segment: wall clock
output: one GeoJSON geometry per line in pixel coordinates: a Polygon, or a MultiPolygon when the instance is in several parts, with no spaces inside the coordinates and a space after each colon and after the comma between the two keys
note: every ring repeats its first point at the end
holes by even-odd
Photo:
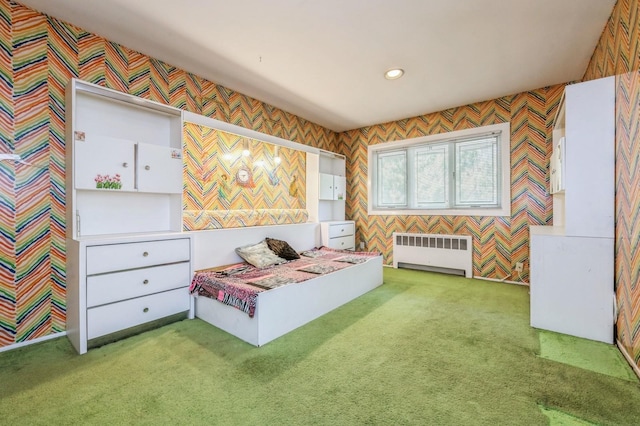
{"type": "Polygon", "coordinates": [[[244,167],[239,168],[235,176],[237,184],[243,187],[254,187],[254,184],[251,170],[249,168],[242,166],[244,167]]]}

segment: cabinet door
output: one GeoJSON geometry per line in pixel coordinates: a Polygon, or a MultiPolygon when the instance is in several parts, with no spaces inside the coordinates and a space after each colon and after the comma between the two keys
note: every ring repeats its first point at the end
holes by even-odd
{"type": "Polygon", "coordinates": [[[83,141],[76,138],[74,142],[75,184],[76,189],[116,190],[127,191],[134,191],[135,177],[135,142],[127,140],[87,134],[83,141]]]}
{"type": "Polygon", "coordinates": [[[137,187],[139,192],[170,193],[182,193],[183,189],[183,170],[182,153],[180,149],[173,148],[149,144],[139,143],[138,146],[137,169],[137,187]]]}
{"type": "Polygon", "coordinates": [[[319,173],[319,186],[320,184],[319,193],[319,200],[334,200],[334,176],[329,174],[319,173]]]}
{"type": "Polygon", "coordinates": [[[334,195],[333,199],[336,200],[342,200],[346,199],[346,178],[343,176],[334,176],[334,195]]]}

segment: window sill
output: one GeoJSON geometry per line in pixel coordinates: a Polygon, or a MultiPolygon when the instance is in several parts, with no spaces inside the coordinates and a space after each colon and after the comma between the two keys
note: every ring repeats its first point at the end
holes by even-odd
{"type": "Polygon", "coordinates": [[[472,216],[495,217],[510,217],[511,215],[510,208],[480,209],[468,208],[470,209],[393,209],[368,209],[368,215],[376,215],[391,216],[395,215],[418,216],[472,216]]]}

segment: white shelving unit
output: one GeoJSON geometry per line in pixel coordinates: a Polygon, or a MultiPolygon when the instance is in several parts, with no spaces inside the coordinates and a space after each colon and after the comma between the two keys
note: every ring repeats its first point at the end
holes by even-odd
{"type": "Polygon", "coordinates": [[[73,79],[67,89],[66,179],[67,233],[67,335],[79,353],[85,353],[95,338],[105,342],[114,333],[121,335],[142,329],[141,325],[185,312],[192,318],[192,302],[187,290],[192,275],[191,256],[191,238],[182,232],[182,205],[183,171],[182,148],[182,111],[174,108],[73,79]]]}
{"type": "Polygon", "coordinates": [[[333,221],[331,220],[344,221],[345,217],[346,183],[345,171],[346,167],[345,157],[341,155],[321,150],[319,154],[311,153],[307,153],[307,210],[309,211],[310,221],[314,222],[333,221]]]}
{"type": "Polygon", "coordinates": [[[323,245],[332,248],[355,250],[355,221],[345,221],[346,183],[346,162],[344,156],[330,152],[321,150],[319,154],[307,153],[307,209],[309,213],[309,220],[313,222],[320,222],[321,241],[323,245]]]}
{"type": "Polygon", "coordinates": [[[613,344],[614,308],[614,238],[615,95],[615,76],[567,86],[559,110],[553,135],[553,150],[550,171],[550,191],[553,195],[554,226],[534,226],[530,227],[531,307],[531,326],[613,344]]]}

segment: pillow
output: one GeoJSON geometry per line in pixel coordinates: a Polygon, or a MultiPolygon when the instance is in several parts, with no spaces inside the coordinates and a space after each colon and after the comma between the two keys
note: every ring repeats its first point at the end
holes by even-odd
{"type": "Polygon", "coordinates": [[[271,238],[266,238],[266,242],[269,248],[278,256],[282,258],[287,260],[291,260],[300,259],[300,255],[285,241],[271,238]]]}
{"type": "Polygon", "coordinates": [[[262,268],[273,265],[285,262],[286,260],[274,254],[269,248],[266,242],[264,241],[259,243],[235,248],[236,253],[245,260],[245,261],[258,268],[262,268]]]}

